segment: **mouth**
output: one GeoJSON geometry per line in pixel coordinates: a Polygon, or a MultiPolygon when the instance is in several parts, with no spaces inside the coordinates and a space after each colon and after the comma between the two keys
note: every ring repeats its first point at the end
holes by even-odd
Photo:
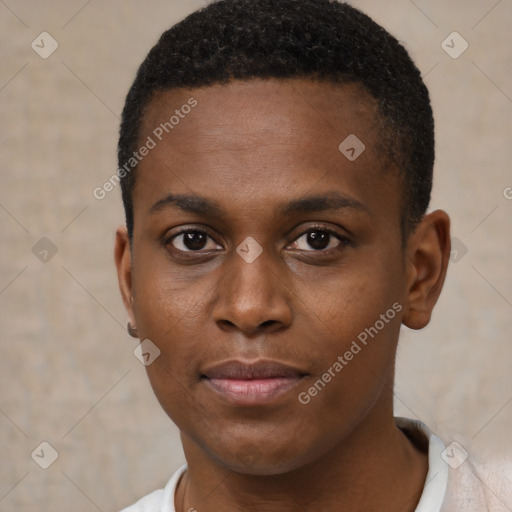
{"type": "Polygon", "coordinates": [[[231,360],[205,369],[201,374],[201,380],[213,391],[235,405],[259,405],[271,402],[285,394],[295,387],[308,374],[300,370],[276,361],[264,360],[253,362],[243,362],[239,360],[231,360]]]}

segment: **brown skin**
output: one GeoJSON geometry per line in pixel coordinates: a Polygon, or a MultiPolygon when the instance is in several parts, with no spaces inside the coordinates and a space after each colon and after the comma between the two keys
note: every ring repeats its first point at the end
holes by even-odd
{"type": "Polygon", "coordinates": [[[426,454],[419,452],[395,425],[393,414],[394,362],[401,323],[415,330],[427,325],[445,279],[450,250],[449,217],[440,209],[425,216],[402,249],[400,228],[401,190],[396,172],[384,169],[384,158],[376,148],[379,135],[375,102],[358,84],[340,86],[303,79],[279,80],[271,79],[162,92],[153,99],[143,121],[141,142],[193,95],[199,104],[139,165],[134,193],[134,232],[132,253],[125,226],[117,229],[115,255],[121,292],[131,323],[137,326],[140,339],[150,338],[162,353],[146,370],[160,404],[179,428],[189,469],[180,482],[175,500],[176,510],[278,512],[304,510],[349,511],[413,511],[419,499],[428,467],[426,454]],[[234,407],[199,380],[204,367],[234,358],[277,360],[308,373],[294,389],[265,406],[234,407]],[[306,406],[298,400],[299,393],[308,390],[365,329],[376,322],[396,301],[404,307],[306,406]],[[305,196],[333,192],[352,197],[365,207],[277,216],[278,205],[305,196]],[[191,213],[170,205],[151,215],[149,209],[169,193],[199,195],[219,202],[223,217],[191,213]],[[339,152],[338,144],[353,132],[366,144],[366,150],[352,163],[339,152]],[[250,235],[264,250],[255,261],[249,264],[234,251],[250,235]],[[180,226],[205,230],[209,237],[200,245],[186,245],[183,235],[161,244],[179,231],[180,226]],[[316,225],[336,232],[321,246],[311,246],[308,233],[321,231],[316,225]],[[345,245],[336,236],[348,238],[345,245]]]}

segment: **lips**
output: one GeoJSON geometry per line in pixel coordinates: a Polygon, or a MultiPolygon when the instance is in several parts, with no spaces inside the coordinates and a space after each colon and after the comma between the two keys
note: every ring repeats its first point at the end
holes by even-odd
{"type": "Polygon", "coordinates": [[[276,399],[290,390],[300,382],[306,373],[296,368],[271,360],[261,360],[253,362],[245,362],[238,360],[231,360],[204,369],[201,373],[201,377],[210,389],[221,395],[230,402],[239,405],[254,405],[267,403],[276,399]]]}
{"type": "Polygon", "coordinates": [[[300,377],[306,374],[305,373],[286,365],[270,360],[261,360],[254,362],[245,363],[238,360],[231,360],[206,369],[203,372],[204,376],[210,379],[235,379],[240,380],[263,379],[276,378],[280,377],[287,378],[300,377]]]}

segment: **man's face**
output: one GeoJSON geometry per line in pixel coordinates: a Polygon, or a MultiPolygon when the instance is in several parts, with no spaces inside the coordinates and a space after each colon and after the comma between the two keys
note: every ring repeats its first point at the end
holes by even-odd
{"type": "Polygon", "coordinates": [[[195,89],[160,92],[152,101],[144,117],[139,141],[142,145],[150,135],[156,145],[139,164],[134,195],[134,226],[131,280],[134,318],[141,340],[150,339],[161,351],[160,355],[147,369],[150,382],[163,408],[181,430],[184,444],[194,445],[227,468],[254,474],[282,473],[315,460],[352,436],[363,424],[375,429],[391,411],[393,367],[401,316],[396,305],[405,300],[406,276],[402,261],[400,223],[400,189],[395,172],[385,172],[383,155],[375,148],[379,143],[375,102],[356,83],[339,86],[300,79],[286,80],[255,80],[195,89]],[[289,372],[277,370],[250,382],[250,377],[211,369],[218,364],[235,360],[248,364],[259,360],[275,361],[294,370],[289,372]],[[184,109],[168,134],[157,129],[193,97],[198,103],[193,109],[184,109]],[[169,195],[191,196],[191,200],[172,201],[169,195]],[[195,197],[215,204],[208,208],[195,197]]]}

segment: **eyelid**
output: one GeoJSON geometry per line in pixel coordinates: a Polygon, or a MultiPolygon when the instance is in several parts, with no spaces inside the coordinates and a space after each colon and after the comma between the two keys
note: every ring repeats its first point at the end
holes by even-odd
{"type": "MultiPolygon", "coordinates": [[[[202,226],[186,225],[188,226],[181,226],[178,231],[170,235],[165,234],[162,238],[161,242],[164,247],[168,246],[175,238],[185,233],[192,232],[198,232],[205,235],[214,241],[217,245],[221,245],[212,235],[208,229],[202,226]]],[[[183,251],[176,249],[177,251],[182,252],[196,253],[200,253],[204,250],[198,251],[183,251]]]]}
{"type": "Polygon", "coordinates": [[[296,238],[293,241],[307,233],[311,231],[316,231],[314,230],[325,232],[333,235],[339,238],[348,238],[350,235],[345,235],[338,233],[335,229],[325,225],[319,224],[312,224],[314,225],[302,226],[300,229],[300,231],[296,238]]]}
{"type": "MultiPolygon", "coordinates": [[[[291,243],[294,243],[303,236],[310,232],[315,231],[321,231],[333,236],[339,241],[341,246],[345,246],[351,243],[351,240],[349,236],[338,233],[336,230],[327,226],[317,224],[301,228],[301,232],[293,239],[291,243]]],[[[299,250],[297,251],[304,252],[308,252],[322,254],[327,254],[333,251],[339,250],[339,247],[333,247],[335,248],[320,250],[313,250],[309,251],[299,250]]]]}
{"type": "MultiPolygon", "coordinates": [[[[345,246],[352,242],[349,236],[342,235],[333,229],[327,226],[319,224],[313,224],[315,225],[303,226],[300,228],[301,230],[288,245],[295,243],[299,239],[310,232],[315,230],[325,232],[339,240],[341,246],[345,246]]],[[[198,232],[204,234],[212,240],[218,245],[222,246],[209,231],[208,229],[202,226],[200,227],[196,225],[187,225],[179,228],[179,231],[169,236],[165,235],[162,239],[162,245],[166,247],[177,237],[188,232],[198,232]]],[[[316,250],[309,251],[298,249],[299,252],[307,252],[322,254],[327,254],[333,251],[339,250],[339,247],[335,247],[330,249],[316,250]]],[[[180,253],[199,254],[203,252],[210,252],[213,250],[183,251],[174,247],[174,249],[180,253]]]]}

